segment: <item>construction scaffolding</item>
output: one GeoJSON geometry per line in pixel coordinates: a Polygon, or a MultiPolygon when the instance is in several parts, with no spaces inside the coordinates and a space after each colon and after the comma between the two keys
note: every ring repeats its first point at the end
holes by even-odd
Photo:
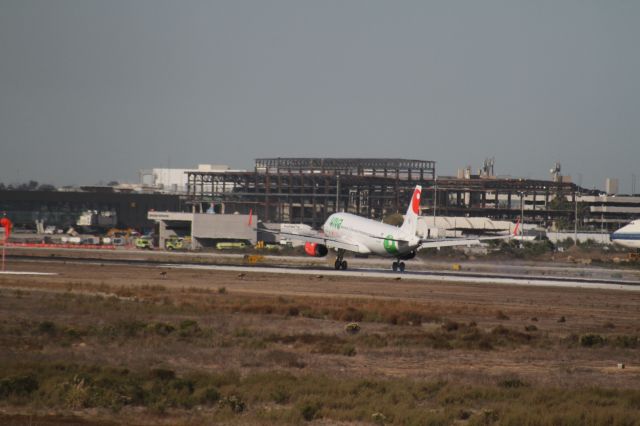
{"type": "Polygon", "coordinates": [[[571,211],[563,204],[552,203],[553,199],[566,197],[579,191],[578,187],[571,183],[521,179],[475,178],[468,179],[444,178],[435,179],[435,161],[401,159],[299,158],[264,158],[255,160],[255,170],[251,172],[222,172],[188,171],[188,200],[194,211],[210,211],[247,213],[251,210],[266,222],[304,223],[316,227],[322,224],[330,214],[340,210],[379,220],[392,213],[404,213],[415,185],[423,185],[422,204],[423,214],[434,214],[437,208],[437,215],[482,216],[498,219],[513,220],[523,212],[528,219],[544,223],[558,217],[570,217],[571,211]]]}
{"type": "Polygon", "coordinates": [[[322,224],[329,215],[338,211],[344,211],[372,218],[379,218],[398,211],[403,207],[416,184],[428,185],[435,178],[435,162],[429,161],[398,159],[349,159],[327,158],[274,158],[255,160],[255,172],[232,172],[226,173],[188,172],[188,197],[195,210],[206,210],[206,203],[224,206],[224,210],[245,213],[251,210],[262,217],[265,222],[305,223],[315,227],[322,224]]]}

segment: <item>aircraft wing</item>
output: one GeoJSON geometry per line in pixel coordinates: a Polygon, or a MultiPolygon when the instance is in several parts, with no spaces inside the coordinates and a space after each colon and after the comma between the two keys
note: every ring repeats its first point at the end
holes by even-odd
{"type": "Polygon", "coordinates": [[[341,249],[358,253],[365,253],[369,250],[363,250],[359,244],[341,239],[330,238],[319,232],[313,233],[300,233],[278,232],[276,234],[292,240],[315,243],[326,245],[327,247],[341,249]]]}
{"type": "Polygon", "coordinates": [[[514,231],[508,235],[492,236],[486,237],[464,238],[438,239],[440,240],[432,239],[421,239],[419,249],[426,248],[453,247],[451,246],[467,246],[476,245],[483,241],[498,240],[505,240],[513,238],[517,235],[520,224],[520,218],[518,218],[514,231]]]}
{"type": "Polygon", "coordinates": [[[510,239],[514,235],[504,235],[500,236],[483,237],[469,238],[460,238],[442,239],[436,240],[432,239],[420,240],[420,248],[437,248],[441,247],[464,246],[468,246],[480,244],[482,241],[510,239]]]}

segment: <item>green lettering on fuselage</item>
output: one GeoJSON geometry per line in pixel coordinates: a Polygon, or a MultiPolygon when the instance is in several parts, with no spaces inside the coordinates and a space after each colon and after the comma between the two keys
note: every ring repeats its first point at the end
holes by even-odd
{"type": "Polygon", "coordinates": [[[342,218],[334,217],[334,219],[333,217],[329,223],[329,226],[334,228],[336,229],[340,229],[342,225],[343,220],[342,218]]]}

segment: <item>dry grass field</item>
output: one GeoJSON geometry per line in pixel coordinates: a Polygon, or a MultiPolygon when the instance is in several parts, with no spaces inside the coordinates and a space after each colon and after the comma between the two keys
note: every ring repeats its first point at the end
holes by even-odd
{"type": "Polygon", "coordinates": [[[127,266],[18,262],[11,269],[56,272],[56,276],[0,276],[0,424],[9,424],[261,424],[541,424],[640,424],[640,292],[421,282],[386,279],[363,281],[355,278],[199,271],[127,266]]]}

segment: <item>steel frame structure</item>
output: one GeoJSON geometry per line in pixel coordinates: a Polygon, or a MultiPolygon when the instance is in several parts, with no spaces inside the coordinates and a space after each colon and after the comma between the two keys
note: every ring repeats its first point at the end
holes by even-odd
{"type": "Polygon", "coordinates": [[[266,222],[280,222],[303,223],[316,227],[322,224],[329,215],[337,211],[344,211],[379,220],[390,213],[403,213],[407,206],[415,184],[423,185],[423,214],[433,214],[434,196],[437,192],[437,215],[481,215],[499,219],[515,219],[520,213],[520,207],[514,207],[510,201],[533,197],[532,209],[524,210],[528,220],[545,221],[559,217],[567,217],[571,211],[551,209],[549,202],[558,195],[570,196],[581,189],[570,183],[522,179],[473,178],[469,179],[439,178],[435,181],[435,161],[397,159],[301,158],[266,158],[256,160],[254,172],[188,172],[188,190],[187,201],[192,204],[194,210],[206,210],[206,203],[223,204],[226,212],[235,211],[247,214],[251,209],[266,222]],[[507,203],[499,202],[499,195],[506,195],[507,203]]]}

